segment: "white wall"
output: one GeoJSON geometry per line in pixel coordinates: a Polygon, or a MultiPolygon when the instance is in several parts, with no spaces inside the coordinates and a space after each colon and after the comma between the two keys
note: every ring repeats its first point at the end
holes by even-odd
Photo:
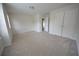
{"type": "Polygon", "coordinates": [[[6,9],[5,5],[3,3],[3,9],[5,22],[8,34],[8,39],[10,40],[7,40],[9,45],[13,44],[12,43],[12,40],[13,36],[11,27],[9,17],[7,12],[6,9]]]}
{"type": "Polygon", "coordinates": [[[42,20],[41,15],[37,14],[36,15],[22,14],[9,14],[10,19],[13,33],[16,34],[27,32],[32,31],[41,32],[42,30],[42,24],[41,26],[42,21],[41,18],[42,20]]]}
{"type": "Polygon", "coordinates": [[[12,27],[12,30],[14,34],[16,34],[30,31],[34,31],[34,16],[25,14],[9,14],[10,19],[12,27]]]}
{"type": "Polygon", "coordinates": [[[7,26],[6,22],[7,23],[6,21],[8,20],[6,19],[4,14],[6,13],[4,12],[2,4],[0,4],[0,28],[1,36],[4,42],[5,47],[6,46],[11,45],[11,42],[8,30],[7,26]]]}
{"type": "Polygon", "coordinates": [[[42,30],[42,20],[41,15],[37,14],[36,13],[34,20],[34,28],[36,32],[41,32],[42,30]]]}

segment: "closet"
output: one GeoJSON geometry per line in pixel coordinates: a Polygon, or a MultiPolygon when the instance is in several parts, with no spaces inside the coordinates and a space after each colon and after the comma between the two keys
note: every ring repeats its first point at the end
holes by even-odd
{"type": "Polygon", "coordinates": [[[61,9],[56,10],[51,12],[50,15],[49,28],[49,33],[52,34],[65,37],[72,39],[76,39],[76,23],[78,10],[78,7],[76,6],[70,5],[72,6],[68,6],[61,9]]]}

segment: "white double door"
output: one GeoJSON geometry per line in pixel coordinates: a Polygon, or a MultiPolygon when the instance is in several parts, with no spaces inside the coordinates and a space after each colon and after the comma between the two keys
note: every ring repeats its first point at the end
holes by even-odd
{"type": "Polygon", "coordinates": [[[57,35],[61,36],[62,32],[63,21],[64,13],[65,12],[53,12],[55,13],[51,13],[50,17],[49,28],[49,33],[56,35],[57,35]]]}
{"type": "Polygon", "coordinates": [[[61,36],[70,38],[75,39],[76,34],[75,30],[76,32],[75,28],[76,30],[75,26],[76,26],[77,12],[78,11],[76,7],[76,9],[74,8],[72,9],[66,10],[64,11],[54,12],[50,14],[50,18],[49,27],[49,33],[61,36]]]}

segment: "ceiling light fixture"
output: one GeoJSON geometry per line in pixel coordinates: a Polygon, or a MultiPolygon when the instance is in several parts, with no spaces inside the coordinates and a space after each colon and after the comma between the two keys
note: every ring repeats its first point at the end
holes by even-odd
{"type": "Polygon", "coordinates": [[[30,9],[35,9],[35,7],[33,6],[29,6],[30,9]]]}

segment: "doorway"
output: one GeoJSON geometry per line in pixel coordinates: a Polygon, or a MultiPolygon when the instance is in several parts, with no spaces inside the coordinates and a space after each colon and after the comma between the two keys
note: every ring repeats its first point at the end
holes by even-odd
{"type": "Polygon", "coordinates": [[[45,29],[45,20],[46,19],[42,18],[42,31],[46,30],[45,29]]]}
{"type": "Polygon", "coordinates": [[[49,30],[48,31],[49,26],[48,17],[44,17],[43,19],[42,17],[42,31],[48,32],[49,30]]]}

